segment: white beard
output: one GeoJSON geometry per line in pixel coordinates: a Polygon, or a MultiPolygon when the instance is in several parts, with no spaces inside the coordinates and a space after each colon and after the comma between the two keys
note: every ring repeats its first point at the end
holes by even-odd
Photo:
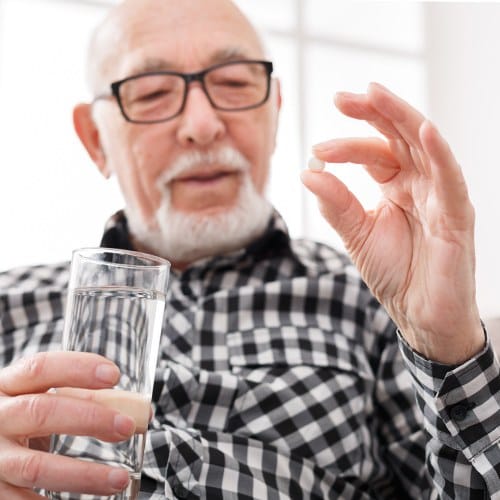
{"type": "Polygon", "coordinates": [[[181,155],[176,161],[158,181],[158,187],[163,193],[163,199],[155,214],[155,223],[149,226],[145,224],[138,210],[127,204],[125,209],[131,234],[151,251],[174,262],[190,263],[201,258],[223,254],[243,248],[264,232],[272,212],[272,206],[264,197],[257,192],[250,178],[249,172],[250,164],[237,150],[228,147],[208,153],[196,152],[181,155]],[[202,215],[177,211],[171,208],[170,190],[166,188],[168,181],[193,168],[211,163],[229,166],[242,172],[242,183],[236,203],[232,208],[213,215],[202,215]]]}

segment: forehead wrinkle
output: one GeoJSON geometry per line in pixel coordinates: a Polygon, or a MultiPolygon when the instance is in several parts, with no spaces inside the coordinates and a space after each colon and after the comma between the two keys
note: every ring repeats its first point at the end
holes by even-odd
{"type": "MultiPolygon", "coordinates": [[[[146,0],[126,0],[110,9],[107,16],[94,31],[88,53],[87,66],[88,81],[93,92],[98,92],[112,80],[145,71],[182,70],[181,62],[154,57],[145,61],[136,61],[137,67],[133,62],[128,69],[122,67],[126,74],[113,74],[117,62],[122,58],[124,53],[133,49],[129,34],[142,31],[146,23],[156,23],[165,12],[155,13],[160,5],[164,10],[169,0],[146,0]],[[148,4],[152,8],[146,8],[148,4]]],[[[224,47],[212,54],[206,58],[200,58],[200,64],[208,65],[239,59],[260,58],[264,56],[265,50],[263,41],[247,17],[243,15],[236,5],[228,0],[203,0],[204,4],[220,7],[224,5],[228,18],[228,23],[234,21],[242,24],[242,35],[245,41],[242,46],[224,47]]],[[[182,9],[172,9],[170,13],[170,22],[176,26],[184,24],[185,18],[194,18],[195,8],[199,10],[201,0],[184,0],[182,9]]],[[[172,6],[178,6],[177,0],[171,0],[172,6]]],[[[188,68],[194,71],[204,68],[188,68]]]]}

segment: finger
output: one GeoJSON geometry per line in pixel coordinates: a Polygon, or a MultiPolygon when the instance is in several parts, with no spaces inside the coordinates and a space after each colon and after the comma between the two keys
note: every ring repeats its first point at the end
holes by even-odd
{"type": "Polygon", "coordinates": [[[329,223],[338,233],[341,237],[346,245],[347,249],[351,248],[354,240],[362,236],[364,223],[366,218],[364,209],[358,200],[338,178],[327,172],[314,172],[306,170],[301,172],[301,179],[305,186],[318,197],[321,213],[329,223]]]}
{"type": "Polygon", "coordinates": [[[337,108],[345,115],[355,119],[367,121],[372,126],[388,138],[395,139],[400,139],[401,135],[392,122],[385,117],[378,111],[373,106],[370,102],[366,94],[356,94],[348,92],[339,92],[335,95],[334,102],[337,108]]]}
{"type": "Polygon", "coordinates": [[[74,386],[90,388],[111,387],[118,382],[120,375],[118,368],[112,362],[97,354],[73,352],[42,352],[16,361],[7,367],[0,370],[0,392],[13,396],[27,393],[44,392],[53,387],[63,386],[74,386]]]}
{"type": "Polygon", "coordinates": [[[386,141],[376,138],[351,138],[347,139],[336,139],[313,146],[313,152],[316,157],[324,161],[331,163],[340,163],[349,162],[359,164],[363,164],[374,180],[380,183],[385,183],[389,181],[400,172],[400,167],[389,147],[386,141]]]}
{"type": "Polygon", "coordinates": [[[36,394],[34,395],[24,395],[11,398],[4,398],[0,402],[0,420],[2,424],[2,435],[17,438],[46,436],[52,434],[89,435],[105,441],[120,441],[128,438],[135,432],[135,421],[130,417],[108,408],[98,403],[50,394],[36,394]]]}
{"type": "Polygon", "coordinates": [[[422,125],[420,131],[421,139],[425,153],[429,155],[436,194],[441,204],[441,210],[448,215],[458,215],[459,230],[470,226],[473,218],[473,210],[471,205],[465,180],[462,171],[451,150],[448,144],[440,134],[435,126],[430,121],[425,121],[422,125]]]}
{"type": "Polygon", "coordinates": [[[388,89],[377,83],[370,83],[367,91],[368,101],[378,113],[391,123],[405,141],[413,147],[421,149],[421,145],[419,131],[421,125],[426,118],[408,103],[388,90],[388,89]]]}
{"type": "Polygon", "coordinates": [[[103,389],[95,390],[75,388],[58,388],[56,392],[58,395],[91,401],[113,409],[122,414],[127,415],[134,419],[136,427],[135,432],[141,434],[147,430],[148,424],[152,417],[152,409],[149,398],[139,393],[135,392],[116,389],[103,389]]]}
{"type": "Polygon", "coordinates": [[[421,148],[416,148],[410,145],[402,139],[389,141],[389,146],[393,154],[398,161],[401,169],[409,173],[411,172],[420,174],[426,177],[430,176],[429,162],[428,159],[421,148]]]}
{"type": "Polygon", "coordinates": [[[77,492],[98,495],[113,495],[124,489],[130,480],[126,470],[107,466],[102,464],[79,460],[59,455],[40,452],[14,446],[10,453],[3,453],[0,459],[0,480],[22,488],[40,488],[52,491],[58,491],[77,492]]]}
{"type": "Polygon", "coordinates": [[[8,484],[0,482],[0,499],[17,500],[39,500],[44,498],[33,491],[29,489],[15,487],[8,484]]]}
{"type": "MultiPolygon", "coordinates": [[[[414,170],[423,175],[428,175],[428,163],[422,152],[422,147],[418,138],[418,134],[414,137],[405,136],[404,131],[392,118],[390,119],[382,114],[370,101],[371,97],[367,94],[355,94],[343,92],[337,94],[336,99],[337,107],[344,113],[349,116],[359,119],[365,120],[380,132],[386,136],[391,150],[397,159],[402,170],[414,170]]],[[[399,102],[404,104],[408,109],[412,109],[418,116],[420,120],[424,117],[403,101],[387,91],[394,99],[399,99],[399,102]]],[[[372,87],[377,89],[377,84],[371,84],[369,91],[372,87]]],[[[378,94],[382,95],[384,88],[379,86],[381,90],[378,94]]],[[[372,93],[377,94],[376,90],[372,93]]],[[[386,103],[387,107],[391,106],[386,103]]],[[[378,104],[383,107],[383,104],[378,104]]]]}

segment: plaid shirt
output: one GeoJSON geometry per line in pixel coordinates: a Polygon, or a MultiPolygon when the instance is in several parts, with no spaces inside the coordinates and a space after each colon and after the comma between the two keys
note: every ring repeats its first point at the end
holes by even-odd
{"type": "MultiPolygon", "coordinates": [[[[282,220],[275,214],[264,236],[246,249],[227,255],[200,261],[181,273],[172,273],[159,362],[153,396],[155,414],[147,435],[142,487],[153,498],[210,499],[398,499],[403,498],[500,499],[500,385],[499,368],[489,344],[481,354],[460,367],[445,367],[422,359],[397,336],[394,325],[360,279],[348,259],[327,246],[303,240],[290,241],[282,220]],[[415,388],[420,409],[415,403],[415,388]]],[[[65,264],[15,269],[0,275],[0,366],[29,353],[59,349],[69,265],[65,264]]],[[[123,214],[119,213],[108,223],[102,246],[130,248],[127,227],[123,214]]]]}

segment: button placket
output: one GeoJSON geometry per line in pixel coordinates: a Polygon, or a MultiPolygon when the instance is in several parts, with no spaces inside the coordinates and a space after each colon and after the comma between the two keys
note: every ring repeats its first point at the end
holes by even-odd
{"type": "Polygon", "coordinates": [[[467,418],[470,412],[476,405],[474,403],[464,402],[453,405],[450,409],[449,413],[450,419],[456,422],[460,423],[464,422],[467,418]]]}

